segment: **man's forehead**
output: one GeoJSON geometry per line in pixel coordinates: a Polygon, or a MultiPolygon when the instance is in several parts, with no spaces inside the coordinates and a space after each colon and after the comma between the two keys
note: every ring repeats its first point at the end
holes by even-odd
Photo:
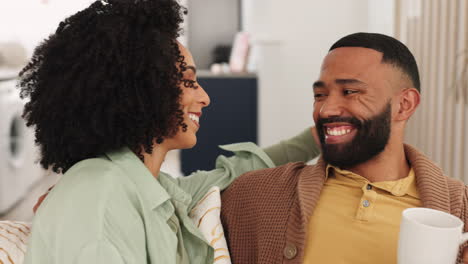
{"type": "Polygon", "coordinates": [[[313,85],[314,88],[327,87],[332,84],[341,86],[345,85],[365,88],[380,89],[389,86],[401,86],[395,82],[401,81],[401,71],[393,65],[382,61],[383,53],[369,48],[353,47],[343,47],[332,50],[328,53],[323,62],[319,77],[313,85]]]}
{"type": "Polygon", "coordinates": [[[333,62],[338,63],[351,63],[360,64],[358,63],[367,64],[371,63],[378,64],[382,64],[383,53],[373,49],[360,47],[341,47],[332,50],[327,54],[324,60],[324,64],[333,62]]]}
{"type": "Polygon", "coordinates": [[[337,74],[335,73],[352,74],[363,74],[369,71],[373,71],[376,69],[381,69],[386,66],[382,61],[383,53],[372,49],[357,47],[343,47],[332,50],[328,53],[324,59],[322,65],[321,70],[321,74],[330,73],[337,74]]]}

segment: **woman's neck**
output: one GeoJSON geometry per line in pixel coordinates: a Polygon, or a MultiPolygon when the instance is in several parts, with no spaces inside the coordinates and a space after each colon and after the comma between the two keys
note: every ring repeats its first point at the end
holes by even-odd
{"type": "Polygon", "coordinates": [[[157,178],[159,174],[162,164],[168,151],[167,149],[160,145],[155,145],[151,154],[145,153],[147,152],[142,152],[142,154],[144,158],[144,164],[155,178],[157,178]]]}

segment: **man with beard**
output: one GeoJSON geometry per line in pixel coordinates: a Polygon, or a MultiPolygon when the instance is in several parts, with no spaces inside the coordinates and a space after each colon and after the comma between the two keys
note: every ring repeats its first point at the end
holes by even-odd
{"type": "Polygon", "coordinates": [[[448,212],[462,219],[465,223],[465,231],[468,231],[468,200],[467,189],[463,183],[443,175],[442,171],[426,157],[414,148],[403,143],[405,127],[420,102],[420,82],[416,61],[407,47],[396,39],[381,34],[357,33],[342,38],[331,47],[323,62],[319,78],[313,85],[315,99],[313,117],[316,124],[323,155],[316,165],[307,166],[303,163],[292,163],[276,168],[250,172],[240,177],[223,194],[222,218],[230,248],[233,263],[380,263],[396,263],[399,228],[402,210],[412,207],[426,207],[448,212]]]}

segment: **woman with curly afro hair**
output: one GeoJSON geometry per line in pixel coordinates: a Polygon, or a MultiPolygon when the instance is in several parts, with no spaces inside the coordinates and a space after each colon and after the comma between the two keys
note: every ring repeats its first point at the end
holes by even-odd
{"type": "Polygon", "coordinates": [[[41,150],[40,162],[43,167],[64,174],[40,206],[34,219],[32,232],[25,260],[25,264],[160,263],[214,263],[214,250],[187,215],[213,185],[224,190],[235,178],[248,171],[275,166],[291,161],[308,160],[319,153],[309,129],[289,140],[262,150],[252,143],[241,143],[223,147],[234,152],[234,156],[227,158],[221,155],[217,161],[217,168],[212,171],[199,171],[188,177],[173,178],[159,170],[168,150],[194,147],[203,108],[210,104],[209,96],[197,82],[195,65],[191,53],[177,41],[183,14],[187,12],[174,0],[108,0],[96,2],[60,23],[56,32],[37,47],[30,62],[21,72],[19,85],[22,97],[30,99],[23,111],[27,124],[35,129],[36,142],[41,150]]]}

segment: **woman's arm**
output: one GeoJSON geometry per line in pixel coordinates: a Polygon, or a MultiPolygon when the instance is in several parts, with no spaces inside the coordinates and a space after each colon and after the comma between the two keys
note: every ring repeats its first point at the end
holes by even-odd
{"type": "Polygon", "coordinates": [[[270,147],[263,149],[252,143],[242,143],[220,146],[223,149],[233,152],[235,155],[228,158],[222,155],[217,158],[216,163],[216,169],[209,171],[198,171],[186,177],[177,178],[178,185],[192,196],[192,206],[203,197],[212,186],[217,186],[222,190],[229,186],[236,178],[245,173],[254,170],[269,168],[285,164],[289,162],[302,161],[307,161],[312,159],[319,155],[319,148],[314,139],[313,133],[313,129],[309,128],[289,140],[283,141],[270,147]]]}
{"type": "Polygon", "coordinates": [[[277,166],[285,164],[290,162],[294,162],[301,161],[306,162],[315,158],[320,154],[320,149],[318,143],[318,138],[315,126],[305,130],[301,133],[294,137],[269,147],[263,149],[265,152],[272,160],[277,166]]]}

